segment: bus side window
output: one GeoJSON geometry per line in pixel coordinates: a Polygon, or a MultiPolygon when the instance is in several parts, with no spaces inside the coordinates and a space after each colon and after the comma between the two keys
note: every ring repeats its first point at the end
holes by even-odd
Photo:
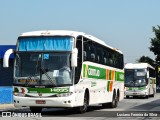
{"type": "Polygon", "coordinates": [[[88,61],[88,53],[89,49],[88,51],[88,45],[87,41],[84,41],[83,56],[83,60],[86,61],[88,61]]]}
{"type": "Polygon", "coordinates": [[[99,63],[100,59],[99,54],[99,49],[97,45],[95,48],[96,49],[95,52],[96,50],[95,54],[96,52],[95,57],[95,62],[98,63],[99,63]]]}
{"type": "Polygon", "coordinates": [[[98,45],[96,47],[96,62],[100,64],[103,64],[103,55],[104,57],[103,52],[102,46],[98,45]]]}
{"type": "Polygon", "coordinates": [[[88,47],[87,56],[87,60],[90,61],[91,57],[91,48],[89,44],[88,43],[88,47]]]}
{"type": "Polygon", "coordinates": [[[112,67],[116,67],[116,62],[117,58],[116,60],[116,54],[114,52],[112,55],[112,67]]]}
{"type": "Polygon", "coordinates": [[[112,66],[113,66],[113,64],[112,55],[110,53],[108,54],[107,65],[112,66]]]}
{"type": "Polygon", "coordinates": [[[83,60],[86,61],[87,59],[87,52],[85,51],[83,51],[83,60]]]}
{"type": "Polygon", "coordinates": [[[103,54],[104,52],[103,57],[103,64],[106,65],[107,65],[107,53],[105,49],[104,51],[103,54]]]}
{"type": "Polygon", "coordinates": [[[93,44],[90,40],[88,43],[90,50],[89,49],[90,53],[89,51],[90,54],[89,61],[94,62],[96,61],[95,49],[93,44]]]}
{"type": "Polygon", "coordinates": [[[108,49],[104,49],[104,56],[103,57],[104,61],[104,65],[110,66],[111,64],[111,58],[110,53],[108,49]],[[104,60],[104,58],[105,58],[105,59],[104,60]]]}
{"type": "Polygon", "coordinates": [[[94,62],[95,62],[95,53],[91,53],[91,61],[94,62]]]}
{"type": "Polygon", "coordinates": [[[109,62],[109,64],[112,68],[113,66],[113,61],[110,57],[109,62]]]}
{"type": "Polygon", "coordinates": [[[107,59],[108,58],[104,57],[104,61],[103,64],[106,65],[107,61],[107,59]]]}
{"type": "Polygon", "coordinates": [[[118,68],[123,69],[124,67],[123,59],[123,55],[121,54],[120,53],[118,60],[118,68]]]}

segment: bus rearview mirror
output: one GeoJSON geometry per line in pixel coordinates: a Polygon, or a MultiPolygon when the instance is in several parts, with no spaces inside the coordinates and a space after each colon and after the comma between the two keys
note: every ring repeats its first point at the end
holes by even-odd
{"type": "Polygon", "coordinates": [[[72,50],[71,61],[71,66],[73,67],[77,67],[77,62],[78,50],[79,49],[75,48],[72,50]]]}
{"type": "Polygon", "coordinates": [[[9,67],[9,58],[12,53],[14,53],[14,50],[13,49],[9,49],[5,52],[3,60],[3,67],[9,67]]]}

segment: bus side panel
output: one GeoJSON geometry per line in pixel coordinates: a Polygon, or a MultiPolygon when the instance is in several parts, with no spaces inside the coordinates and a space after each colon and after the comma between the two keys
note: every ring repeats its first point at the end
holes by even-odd
{"type": "Polygon", "coordinates": [[[119,101],[123,100],[124,98],[124,82],[116,81],[115,80],[113,87],[114,86],[115,91],[116,89],[116,93],[119,94],[119,101]],[[119,92],[120,93],[118,93],[118,92],[119,92]]]}
{"type": "Polygon", "coordinates": [[[112,101],[112,97],[109,97],[113,94],[111,90],[109,92],[109,89],[107,89],[109,85],[109,82],[105,80],[96,80],[92,79],[91,81],[90,88],[90,96],[92,96],[92,99],[90,99],[90,104],[94,104],[103,103],[110,102],[112,101]]]}
{"type": "MultiPolygon", "coordinates": [[[[103,65],[99,65],[94,63],[89,62],[85,62],[83,65],[83,70],[81,74],[81,76],[83,76],[84,87],[89,89],[90,95],[90,100],[89,104],[93,104],[102,103],[112,102],[113,94],[114,87],[116,91],[116,94],[119,89],[120,99],[121,100],[122,100],[124,96],[124,75],[123,70],[119,70],[111,67],[107,67],[103,65]],[[85,82],[86,84],[87,82],[87,88],[86,86],[85,82]]],[[[80,83],[81,82],[77,83],[80,84],[80,83]]]]}
{"type": "Polygon", "coordinates": [[[75,85],[74,88],[75,99],[75,103],[74,106],[82,106],[84,101],[84,96],[86,88],[88,88],[89,84],[89,81],[84,82],[84,79],[81,79],[78,84],[75,85]]]}
{"type": "Polygon", "coordinates": [[[82,106],[83,104],[85,90],[88,89],[89,91],[89,105],[97,104],[100,103],[104,103],[111,102],[112,100],[113,91],[108,91],[107,88],[109,86],[107,81],[105,80],[101,80],[91,79],[85,78],[87,79],[80,80],[80,82],[76,85],[75,86],[75,106],[82,106]]]}
{"type": "Polygon", "coordinates": [[[155,83],[156,79],[154,78],[150,78],[149,86],[150,92],[150,94],[152,94],[156,93],[156,81],[155,83]]]}

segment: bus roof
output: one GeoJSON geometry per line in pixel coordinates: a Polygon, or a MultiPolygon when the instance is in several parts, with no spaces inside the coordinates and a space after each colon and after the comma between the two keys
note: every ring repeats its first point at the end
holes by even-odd
{"type": "Polygon", "coordinates": [[[79,36],[83,36],[94,41],[107,47],[118,52],[122,54],[122,53],[119,49],[115,48],[112,47],[108,45],[103,41],[91,35],[87,34],[83,32],[72,31],[66,30],[41,30],[43,31],[38,31],[26,32],[21,34],[20,37],[35,36],[71,36],[75,37],[75,38],[79,36]]]}
{"type": "Polygon", "coordinates": [[[124,68],[127,69],[137,69],[150,67],[148,68],[156,69],[149,64],[147,63],[127,63],[124,68]]]}

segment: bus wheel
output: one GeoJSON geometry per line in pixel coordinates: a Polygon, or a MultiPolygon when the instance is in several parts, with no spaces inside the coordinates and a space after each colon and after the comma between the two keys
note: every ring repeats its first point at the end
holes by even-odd
{"type": "Polygon", "coordinates": [[[34,113],[41,113],[42,109],[41,107],[30,107],[31,112],[34,113]]]}
{"type": "Polygon", "coordinates": [[[111,103],[109,103],[109,106],[112,108],[116,108],[118,105],[118,101],[117,96],[115,91],[113,94],[113,98],[111,103]]]}
{"type": "Polygon", "coordinates": [[[126,98],[129,98],[128,94],[127,96],[126,94],[126,98]]]}
{"type": "Polygon", "coordinates": [[[83,106],[80,106],[79,109],[80,114],[81,113],[85,113],[87,110],[88,106],[88,102],[89,98],[88,100],[88,94],[86,92],[84,96],[84,101],[83,106]]]}
{"type": "Polygon", "coordinates": [[[148,94],[149,95],[147,95],[144,97],[148,99],[150,96],[150,88],[148,94]]]}
{"type": "Polygon", "coordinates": [[[150,96],[153,97],[154,97],[154,93],[150,96]]]}
{"type": "Polygon", "coordinates": [[[155,93],[155,91],[152,92],[154,93],[149,96],[154,97],[155,93]]]}
{"type": "Polygon", "coordinates": [[[148,99],[149,97],[149,95],[147,95],[144,97],[148,99]]]}

